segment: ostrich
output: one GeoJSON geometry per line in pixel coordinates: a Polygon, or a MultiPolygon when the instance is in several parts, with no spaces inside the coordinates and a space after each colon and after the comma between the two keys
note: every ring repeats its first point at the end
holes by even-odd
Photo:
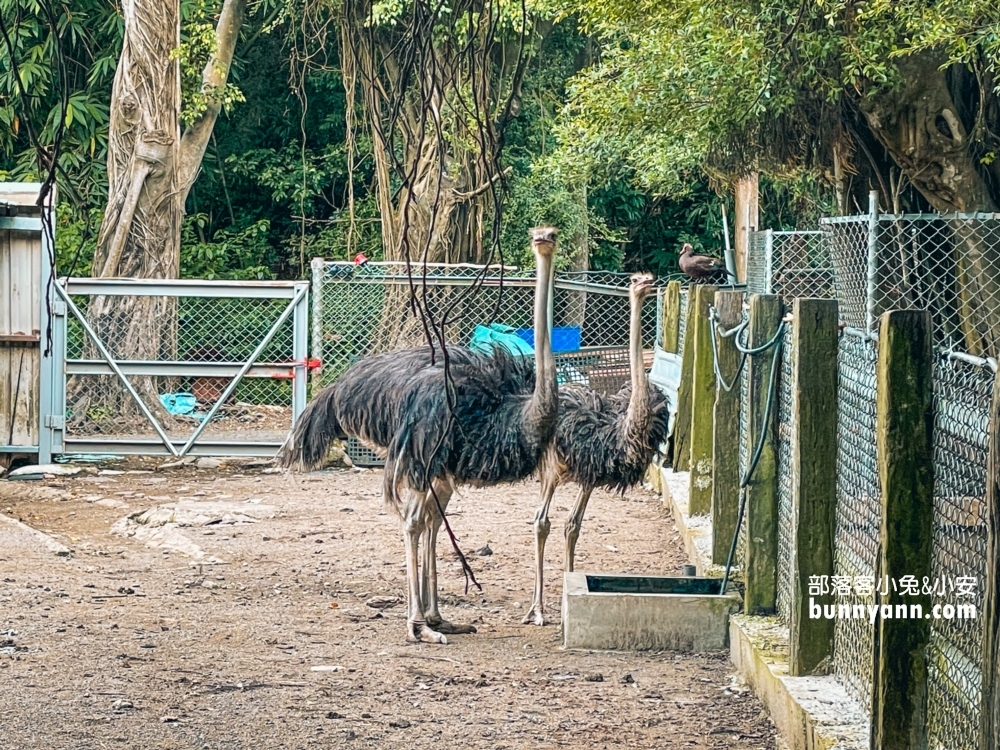
{"type": "Polygon", "coordinates": [[[544,626],[543,573],[544,547],[550,528],[548,512],[553,493],[559,485],[572,481],[580,485],[579,495],[565,528],[566,550],[566,571],[573,571],[575,548],[591,493],[597,487],[609,488],[622,493],[639,482],[668,432],[668,400],[658,389],[649,387],[643,364],[641,333],[641,308],[652,287],[652,277],[647,274],[634,274],[630,286],[630,381],[615,395],[605,397],[582,386],[570,385],[560,389],[560,407],[555,437],[543,459],[541,467],[541,504],[537,511],[534,523],[536,546],[535,584],[532,605],[522,622],[544,626]]]}
{"type": "Polygon", "coordinates": [[[444,351],[421,347],[372,356],[353,365],[337,382],[323,390],[304,411],[278,457],[282,466],[308,468],[319,464],[331,439],[352,435],[385,454],[385,499],[403,519],[408,589],[407,640],[448,643],[444,633],[474,633],[474,627],[449,624],[440,615],[437,596],[436,537],[455,485],[469,483],[481,486],[518,481],[534,473],[554,433],[558,398],[555,369],[547,323],[557,232],[553,227],[539,227],[530,232],[537,264],[534,309],[536,365],[498,348],[489,356],[451,345],[444,351]]]}

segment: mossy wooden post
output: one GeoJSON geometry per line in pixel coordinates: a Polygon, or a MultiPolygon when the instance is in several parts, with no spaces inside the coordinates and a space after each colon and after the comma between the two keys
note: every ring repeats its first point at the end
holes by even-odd
{"type": "Polygon", "coordinates": [[[662,324],[662,347],[665,352],[674,354],[678,353],[680,344],[680,316],[681,310],[680,303],[681,281],[672,279],[667,285],[664,297],[662,324]]]}
{"type": "Polygon", "coordinates": [[[692,301],[695,312],[693,319],[693,337],[694,349],[691,408],[691,456],[689,466],[689,515],[707,515],[711,512],[712,492],[713,425],[716,382],[709,315],[717,290],[716,286],[700,285],[695,288],[695,295],[692,301]]]}
{"type": "Polygon", "coordinates": [[[672,465],[675,472],[688,471],[690,457],[690,439],[692,388],[694,364],[694,327],[693,323],[695,308],[694,297],[697,286],[693,284],[689,289],[681,368],[681,377],[678,389],[678,401],[673,430],[673,448],[672,465]]]}
{"type": "MultiPolygon", "coordinates": [[[[747,525],[746,554],[745,607],[748,614],[772,614],[776,609],[778,528],[777,440],[778,382],[774,383],[774,391],[768,396],[774,349],[770,348],[750,358],[748,375],[749,379],[748,422],[748,456],[752,456],[763,430],[763,443],[759,461],[746,489],[746,521],[747,525]],[[769,397],[772,401],[767,423],[763,425],[769,397]]],[[[780,297],[773,295],[752,295],[750,303],[749,345],[760,348],[775,336],[783,316],[783,306],[780,297]]]]}
{"type": "MultiPolygon", "coordinates": [[[[838,352],[838,304],[835,300],[795,299],[793,306],[792,339],[792,382],[791,489],[794,525],[792,531],[793,542],[789,668],[791,676],[809,675],[833,651],[834,619],[810,618],[808,588],[809,576],[831,576],[834,572],[834,554],[836,491],[838,352]]],[[[817,601],[819,605],[832,604],[834,600],[825,598],[817,601]]]]}
{"type": "Polygon", "coordinates": [[[987,471],[986,501],[987,545],[986,581],[982,615],[984,624],[979,750],[994,750],[1000,746],[1000,372],[995,376],[990,418],[990,432],[987,471]]]}
{"type": "MultiPolygon", "coordinates": [[[[712,460],[713,472],[711,511],[713,536],[712,543],[712,563],[719,565],[726,563],[735,530],[738,511],[739,483],[739,426],[741,393],[737,372],[741,356],[736,348],[734,339],[717,337],[719,366],[722,379],[734,385],[728,393],[718,382],[714,407],[712,460]]],[[[740,291],[718,291],[714,297],[720,327],[730,329],[741,323],[744,294],[740,291]]]]}
{"type": "MultiPolygon", "coordinates": [[[[910,574],[919,582],[931,577],[933,529],[932,410],[932,374],[931,315],[928,311],[898,310],[882,314],[879,330],[876,409],[878,466],[882,497],[881,533],[877,577],[893,581],[910,574]]],[[[931,624],[924,617],[932,611],[929,594],[905,595],[890,586],[887,595],[877,595],[877,604],[891,607],[892,616],[876,621],[876,647],[873,692],[872,749],[879,750],[921,750],[926,748],[927,665],[926,654],[931,624]],[[897,618],[899,605],[906,606],[907,619],[897,618]],[[921,605],[923,613],[917,613],[911,605],[921,605]]]]}

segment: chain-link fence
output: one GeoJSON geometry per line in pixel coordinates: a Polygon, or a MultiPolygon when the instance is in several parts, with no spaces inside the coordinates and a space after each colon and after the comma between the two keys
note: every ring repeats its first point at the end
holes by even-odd
{"type": "Polygon", "coordinates": [[[802,230],[786,231],[764,230],[751,233],[747,270],[747,293],[776,294],[788,301],[797,298],[833,298],[835,294],[833,269],[828,247],[820,230],[802,230]]]}
{"type": "MultiPolygon", "coordinates": [[[[985,586],[987,529],[985,511],[986,470],[988,446],[989,413],[994,375],[990,368],[942,356],[934,370],[934,523],[932,575],[935,602],[956,604],[955,580],[974,578],[973,595],[956,600],[974,605],[977,613],[981,612],[985,586]]],[[[961,619],[932,619],[929,654],[928,727],[931,746],[957,750],[976,749],[979,724],[983,627],[981,617],[961,619]]]]}
{"type": "MultiPolygon", "coordinates": [[[[856,588],[857,577],[874,579],[880,536],[881,493],[876,452],[876,382],[877,344],[868,338],[847,334],[841,337],[839,348],[837,495],[834,566],[836,581],[845,583],[834,590],[836,605],[868,604],[874,602],[872,594],[856,588]]],[[[836,619],[834,645],[834,664],[836,673],[866,709],[871,706],[874,650],[873,627],[866,617],[836,619]]]]}
{"type": "MultiPolygon", "coordinates": [[[[65,436],[68,444],[111,440],[120,451],[131,441],[140,449],[146,440],[182,447],[200,429],[198,440],[216,443],[280,444],[293,422],[295,378],[305,385],[304,375],[296,376],[296,368],[305,368],[307,286],[288,283],[271,285],[235,282],[212,284],[209,296],[200,296],[199,282],[164,282],[158,294],[155,282],[74,279],[69,282],[65,323],[65,436]],[[131,283],[128,291],[117,288],[131,283]]],[[[230,452],[219,445],[219,454],[230,452]]]]}
{"type": "MultiPolygon", "coordinates": [[[[323,363],[312,385],[316,387],[333,382],[353,363],[369,355],[427,343],[424,310],[430,310],[436,330],[444,323],[445,339],[451,343],[469,344],[485,325],[503,334],[514,335],[533,347],[534,270],[461,265],[414,266],[411,277],[404,263],[369,263],[364,266],[318,259],[313,265],[313,311],[312,354],[323,363]],[[414,294],[420,303],[412,304],[414,294]]],[[[550,313],[558,382],[582,384],[602,393],[616,393],[629,379],[629,275],[603,272],[558,272],[555,277],[550,313]]],[[[657,305],[647,304],[642,309],[642,340],[644,349],[653,349],[658,329],[657,305]]],[[[378,457],[351,440],[347,451],[357,461],[376,465],[378,457]]]]}
{"type": "Polygon", "coordinates": [[[792,592],[793,531],[794,527],[792,492],[792,443],[794,431],[792,400],[792,327],[787,325],[784,333],[781,356],[781,370],[778,377],[778,396],[777,400],[778,416],[777,436],[778,440],[777,463],[778,489],[778,548],[777,571],[777,613],[787,625],[789,620],[792,592]]]}
{"type": "Polygon", "coordinates": [[[869,330],[873,322],[869,320],[867,260],[869,250],[870,222],[868,216],[853,216],[821,219],[821,225],[831,258],[834,271],[836,295],[839,305],[840,320],[849,326],[860,329],[869,330]]]}

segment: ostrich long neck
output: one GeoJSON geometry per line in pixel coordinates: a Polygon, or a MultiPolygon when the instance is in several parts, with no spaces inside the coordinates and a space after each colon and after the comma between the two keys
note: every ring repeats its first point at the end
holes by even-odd
{"type": "Polygon", "coordinates": [[[534,306],[534,314],[536,377],[534,392],[528,406],[528,415],[533,423],[554,423],[557,407],[557,387],[554,356],[552,352],[548,318],[549,297],[551,292],[553,263],[551,254],[536,252],[536,282],[534,306]]]}
{"type": "Polygon", "coordinates": [[[641,313],[643,301],[638,295],[631,295],[629,351],[630,370],[632,390],[625,421],[625,433],[627,437],[633,437],[639,432],[645,429],[649,408],[647,389],[648,385],[643,360],[641,321],[641,313]]]}

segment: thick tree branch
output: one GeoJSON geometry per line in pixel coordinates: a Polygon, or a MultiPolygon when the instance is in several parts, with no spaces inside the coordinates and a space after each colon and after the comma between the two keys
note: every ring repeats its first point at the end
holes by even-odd
{"type": "Polygon", "coordinates": [[[185,200],[198,174],[215,124],[222,107],[221,95],[226,85],[248,0],[225,0],[216,29],[216,49],[203,71],[203,90],[209,95],[209,103],[204,113],[185,130],[181,139],[177,179],[177,186],[181,200],[185,200]]]}

